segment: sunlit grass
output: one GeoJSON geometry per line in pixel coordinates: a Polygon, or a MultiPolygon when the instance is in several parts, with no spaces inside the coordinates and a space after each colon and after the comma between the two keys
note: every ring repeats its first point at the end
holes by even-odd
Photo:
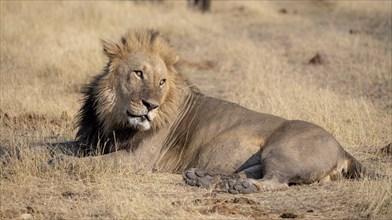
{"type": "Polygon", "coordinates": [[[0,219],[19,218],[24,213],[30,213],[35,219],[76,218],[177,219],[279,218],[282,212],[291,212],[311,217],[370,218],[390,219],[392,210],[390,179],[375,181],[343,181],[329,185],[294,187],[287,192],[275,192],[245,196],[256,203],[229,203],[230,199],[242,196],[211,194],[211,191],[187,187],[182,183],[180,174],[137,173],[128,169],[111,169],[102,164],[92,167],[82,164],[70,170],[65,167],[43,171],[39,169],[42,162],[51,157],[48,152],[37,151],[34,147],[49,142],[72,140],[74,136],[72,119],[80,107],[81,87],[101,70],[106,61],[101,48],[100,39],[116,39],[129,28],[142,27],[157,28],[167,35],[180,54],[180,59],[193,65],[180,65],[180,70],[206,94],[238,103],[252,109],[292,119],[300,119],[316,123],[332,133],[351,154],[380,173],[391,175],[391,156],[379,154],[379,149],[392,141],[392,98],[392,34],[391,3],[319,1],[302,3],[290,2],[240,1],[236,2],[214,1],[211,13],[203,14],[186,9],[186,1],[165,1],[162,5],[143,2],[1,2],[0,81],[0,148],[20,149],[21,161],[12,155],[7,164],[0,164],[0,219]],[[308,62],[317,52],[326,57],[322,65],[309,65],[308,62]]]}

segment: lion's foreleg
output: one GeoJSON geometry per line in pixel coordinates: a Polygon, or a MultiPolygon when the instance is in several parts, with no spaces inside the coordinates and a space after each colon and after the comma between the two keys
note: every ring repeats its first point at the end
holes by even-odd
{"type": "Polygon", "coordinates": [[[124,150],[120,150],[115,152],[103,155],[98,156],[94,156],[80,157],[82,158],[72,156],[62,155],[55,157],[47,161],[43,166],[43,168],[53,167],[62,168],[60,167],[67,168],[74,168],[79,166],[96,167],[100,166],[108,168],[124,167],[130,165],[130,156],[128,151],[124,150]]]}
{"type": "Polygon", "coordinates": [[[218,192],[240,193],[244,193],[244,194],[257,192],[257,187],[253,184],[244,183],[240,181],[241,177],[236,174],[229,175],[215,174],[208,174],[202,170],[195,168],[191,168],[183,173],[183,178],[186,184],[193,186],[204,187],[202,188],[212,189],[218,192]]]}
{"type": "Polygon", "coordinates": [[[265,191],[269,191],[280,190],[284,189],[288,187],[287,183],[281,183],[274,179],[264,179],[258,180],[251,178],[244,178],[237,174],[228,175],[214,174],[208,174],[201,170],[196,168],[193,168],[188,170],[183,173],[183,178],[186,184],[193,186],[204,187],[202,188],[212,189],[218,192],[227,192],[233,194],[239,194],[237,193],[247,194],[265,191]]]}

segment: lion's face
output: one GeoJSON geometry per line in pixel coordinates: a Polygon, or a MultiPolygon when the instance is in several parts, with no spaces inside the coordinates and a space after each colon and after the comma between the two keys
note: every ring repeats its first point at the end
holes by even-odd
{"type": "MultiPolygon", "coordinates": [[[[103,41],[103,50],[109,59],[108,63],[101,74],[96,77],[87,88],[85,93],[86,97],[85,102],[80,112],[80,117],[79,122],[81,126],[80,130],[95,126],[95,115],[99,125],[99,130],[104,136],[113,135],[114,131],[126,128],[131,128],[143,131],[160,129],[165,124],[167,124],[174,115],[174,110],[178,107],[178,103],[180,98],[177,85],[181,78],[175,70],[174,65],[178,57],[176,52],[159,32],[153,30],[143,31],[134,30],[136,31],[130,31],[123,36],[120,41],[103,41]]],[[[80,132],[86,138],[93,134],[80,132]]]]}
{"type": "Polygon", "coordinates": [[[168,71],[164,62],[158,55],[154,55],[137,52],[138,53],[133,53],[124,61],[118,64],[114,72],[115,76],[115,85],[117,96],[117,113],[122,115],[122,120],[126,120],[129,126],[142,130],[147,130],[151,128],[151,124],[157,115],[158,111],[166,96],[168,71]]]}

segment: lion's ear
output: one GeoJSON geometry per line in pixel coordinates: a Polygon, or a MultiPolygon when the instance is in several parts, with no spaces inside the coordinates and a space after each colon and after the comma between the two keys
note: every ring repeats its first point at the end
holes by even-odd
{"type": "Polygon", "coordinates": [[[177,63],[179,60],[179,56],[177,54],[174,60],[173,64],[177,63]]]}
{"type": "Polygon", "coordinates": [[[115,42],[111,41],[101,40],[101,42],[103,46],[103,50],[106,55],[107,55],[109,59],[118,58],[120,58],[122,53],[122,50],[120,45],[119,45],[115,42]]]}
{"type": "Polygon", "coordinates": [[[166,63],[168,66],[173,66],[178,62],[179,58],[180,57],[176,54],[174,54],[172,55],[168,57],[167,56],[166,63]]]}

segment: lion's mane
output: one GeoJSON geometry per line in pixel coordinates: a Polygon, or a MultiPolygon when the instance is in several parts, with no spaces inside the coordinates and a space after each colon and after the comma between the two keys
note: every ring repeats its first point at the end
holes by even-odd
{"type": "MultiPolygon", "coordinates": [[[[181,74],[177,73],[173,65],[177,59],[177,53],[167,40],[158,31],[152,30],[145,31],[141,30],[129,31],[122,37],[120,42],[114,42],[102,41],[103,45],[103,49],[109,60],[101,73],[93,78],[90,84],[86,85],[83,91],[83,104],[76,119],[77,130],[76,139],[83,146],[81,154],[84,155],[93,153],[97,154],[113,152],[118,149],[127,148],[131,148],[148,135],[153,135],[156,131],[165,126],[168,126],[175,116],[178,109],[183,98],[183,84],[187,87],[192,87],[186,79],[181,74]],[[132,52],[142,51],[152,56],[158,55],[164,61],[169,73],[167,81],[167,95],[165,100],[161,105],[157,116],[152,123],[152,129],[141,133],[134,128],[127,127],[126,123],[119,121],[117,111],[117,97],[116,80],[123,80],[116,77],[116,67],[128,57],[132,52]]],[[[191,90],[197,91],[196,87],[191,90]]]]}

